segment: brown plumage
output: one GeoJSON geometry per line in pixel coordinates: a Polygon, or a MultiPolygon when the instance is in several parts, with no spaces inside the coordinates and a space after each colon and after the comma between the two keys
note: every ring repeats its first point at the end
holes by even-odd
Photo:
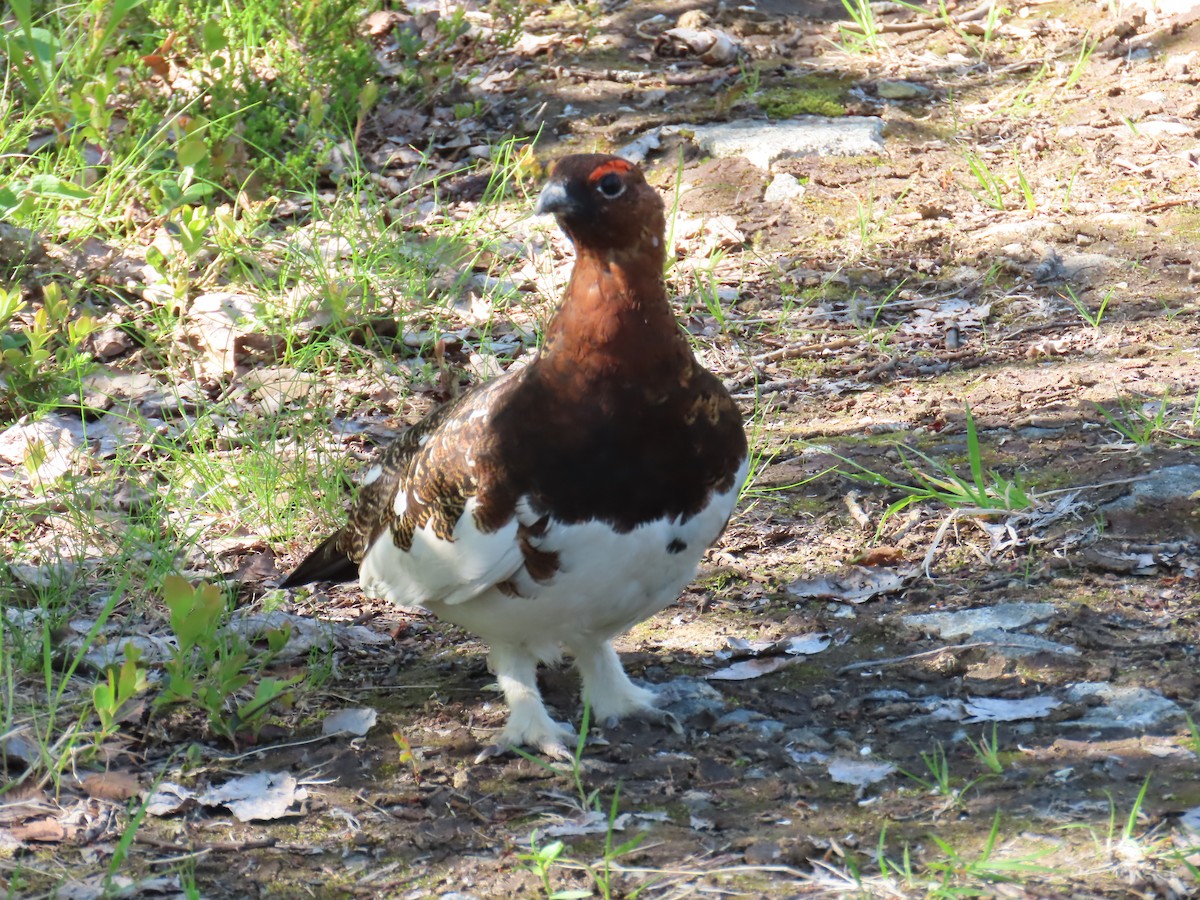
{"type": "Polygon", "coordinates": [[[589,700],[601,722],[634,713],[661,719],[651,692],[627,680],[609,639],[670,603],[693,573],[699,557],[724,526],[746,470],[746,444],[739,411],[717,378],[699,364],[671,311],[662,278],[665,249],[662,199],[635,167],[618,157],[579,154],[559,161],[539,201],[538,212],[552,213],[575,245],[577,258],[564,303],[550,323],[542,349],[531,364],[469,391],[398,437],[370,472],[347,525],[317,548],[284,582],[285,588],[319,579],[348,580],[358,572],[367,592],[406,605],[419,604],[483,637],[512,713],[499,745],[530,744],[552,754],[563,753],[564,727],[550,719],[536,688],[536,663],[556,658],[564,645],[575,655],[589,700]]]}

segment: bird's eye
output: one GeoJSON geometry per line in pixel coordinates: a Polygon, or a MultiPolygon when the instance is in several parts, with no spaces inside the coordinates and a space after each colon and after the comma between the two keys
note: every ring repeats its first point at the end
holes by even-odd
{"type": "Polygon", "coordinates": [[[601,195],[609,199],[614,199],[622,195],[625,189],[625,184],[617,173],[613,172],[609,172],[599,179],[597,183],[597,189],[601,195]]]}

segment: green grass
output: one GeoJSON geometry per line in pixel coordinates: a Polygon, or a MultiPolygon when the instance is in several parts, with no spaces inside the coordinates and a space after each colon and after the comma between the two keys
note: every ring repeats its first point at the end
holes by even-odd
{"type": "Polygon", "coordinates": [[[1005,196],[1008,192],[1008,187],[1001,177],[991,169],[981,155],[972,151],[965,151],[964,155],[969,169],[976,182],[978,189],[967,188],[978,200],[993,209],[999,211],[1004,211],[1006,207],[1005,196]]]}
{"type": "Polygon", "coordinates": [[[995,471],[984,470],[983,451],[971,409],[965,406],[967,444],[968,474],[962,474],[951,465],[909,445],[896,443],[895,447],[911,480],[899,481],[865,468],[844,457],[839,457],[852,468],[849,476],[866,483],[886,487],[901,494],[900,498],[889,505],[881,521],[881,527],[891,517],[915,503],[935,502],[951,509],[978,515],[983,515],[1027,509],[1035,503],[1035,495],[1027,489],[1019,475],[1006,477],[995,471]]]}
{"type": "Polygon", "coordinates": [[[1097,410],[1109,427],[1123,439],[1143,451],[1157,444],[1182,447],[1200,447],[1199,419],[1197,413],[1200,408],[1200,394],[1189,404],[1172,403],[1169,389],[1156,399],[1118,396],[1116,408],[1095,405],[1097,410]]]}
{"type": "MultiPolygon", "coordinates": [[[[117,255],[125,245],[146,248],[140,284],[93,279],[28,256],[0,272],[0,426],[47,427],[44,438],[29,441],[1,522],[7,561],[0,573],[0,685],[4,698],[0,731],[30,740],[34,758],[15,783],[58,783],[65,772],[94,764],[107,743],[122,736],[122,715],[145,697],[165,735],[233,743],[253,734],[294,693],[315,689],[321,660],[297,677],[277,677],[269,666],[278,642],[251,649],[225,629],[232,598],[211,585],[228,566],[212,547],[222,540],[304,546],[341,514],[355,465],[346,440],[335,437],[340,415],[368,408],[399,415],[414,383],[438,377],[432,353],[439,334],[462,326],[456,303],[476,267],[500,281],[516,263],[492,214],[500,199],[525,190],[529,159],[515,141],[497,145],[494,158],[452,170],[432,166],[395,197],[385,198],[351,149],[379,96],[372,48],[354,29],[365,7],[347,2],[298,6],[272,0],[173,5],[162,0],[91,0],[67,6],[18,1],[2,43],[10,77],[0,85],[0,220],[40,239],[75,246],[86,239],[117,255]],[[472,216],[450,216],[435,204],[419,233],[393,209],[436,196],[445,178],[479,169],[491,178],[472,216]],[[111,631],[174,635],[180,648],[165,664],[130,652],[97,671],[84,658],[112,639],[111,631]],[[97,356],[97,338],[115,327],[129,346],[110,361],[97,356]],[[197,300],[219,293],[233,296],[200,320],[197,300]],[[289,372],[283,388],[255,386],[257,373],[289,372]],[[215,325],[232,328],[233,344],[205,345],[215,325]],[[277,214],[285,203],[301,210],[298,222],[282,228],[277,214]],[[420,331],[431,335],[424,346],[409,346],[403,336],[420,331]],[[215,601],[188,607],[187,596],[215,601]]],[[[468,22],[458,13],[442,18],[432,40],[403,48],[393,90],[419,104],[449,88],[458,76],[446,64],[468,22]]],[[[515,297],[495,288],[485,304],[501,315],[515,297]]],[[[479,319],[472,334],[488,340],[493,323],[479,319]]]]}
{"type": "MultiPolygon", "coordinates": [[[[643,831],[626,841],[618,842],[616,822],[620,809],[620,783],[616,787],[610,802],[605,806],[598,789],[589,789],[585,783],[582,762],[591,723],[591,708],[585,697],[584,709],[573,755],[568,762],[568,770],[576,795],[576,803],[578,811],[603,815],[606,821],[603,848],[598,858],[590,862],[580,861],[565,855],[566,847],[561,840],[539,845],[539,834],[536,828],[529,838],[530,850],[517,856],[541,883],[547,900],[579,900],[586,897],[599,896],[607,900],[617,897],[637,897],[654,881],[645,879],[635,888],[629,889],[620,876],[619,860],[636,850],[647,836],[643,831]],[[552,886],[553,873],[559,868],[585,872],[592,884],[592,889],[555,890],[552,886]]],[[[516,752],[523,758],[558,777],[564,774],[561,769],[517,747],[516,752]]]]}
{"type": "Polygon", "coordinates": [[[914,505],[930,503],[947,508],[949,512],[940,525],[925,556],[923,569],[930,578],[932,562],[948,529],[961,518],[987,518],[1031,509],[1040,502],[1038,494],[1027,488],[1019,474],[1008,477],[994,470],[985,470],[983,463],[983,450],[970,407],[965,405],[968,473],[962,473],[952,465],[907,444],[895,442],[893,446],[909,479],[901,480],[867,468],[844,456],[836,457],[849,467],[845,474],[858,481],[887,489],[901,496],[888,505],[877,527],[876,536],[880,536],[886,524],[893,516],[914,505]]]}
{"type": "Polygon", "coordinates": [[[1115,289],[1111,288],[1106,291],[1094,311],[1080,298],[1071,286],[1068,285],[1064,287],[1066,294],[1059,294],[1069,301],[1084,322],[1094,329],[1099,328],[1115,289]]]}
{"type": "Polygon", "coordinates": [[[880,33],[874,12],[868,0],[841,0],[842,5],[854,28],[843,26],[838,30],[844,47],[853,52],[878,52],[880,48],[880,33]]]}

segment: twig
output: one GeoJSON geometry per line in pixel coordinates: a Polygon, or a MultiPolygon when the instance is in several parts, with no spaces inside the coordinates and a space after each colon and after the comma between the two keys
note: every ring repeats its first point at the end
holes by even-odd
{"type": "Polygon", "coordinates": [[[918,652],[901,656],[862,661],[848,664],[839,668],[836,674],[844,674],[858,670],[897,664],[938,655],[948,651],[953,652],[962,651],[984,647],[1024,647],[1020,644],[989,641],[982,641],[965,644],[950,645],[930,650],[918,652]]]}
{"type": "Polygon", "coordinates": [[[681,86],[694,85],[712,82],[728,77],[732,77],[739,72],[737,66],[723,69],[705,70],[676,74],[669,74],[665,76],[666,85],[681,86]]]}
{"type": "Polygon", "coordinates": [[[852,518],[865,530],[871,530],[871,522],[869,517],[863,509],[859,502],[859,492],[852,490],[844,496],[844,501],[852,518]]]}
{"type": "Polygon", "coordinates": [[[752,357],[751,362],[755,365],[767,364],[804,357],[816,352],[842,349],[860,344],[864,339],[860,336],[856,336],[825,342],[817,342],[801,345],[789,346],[752,357]]]}
{"type": "Polygon", "coordinates": [[[953,509],[943,521],[936,532],[931,545],[923,561],[922,567],[926,578],[932,581],[931,566],[937,551],[946,532],[952,524],[965,515],[978,515],[985,511],[977,509],[953,509]]]}
{"type": "Polygon", "coordinates": [[[1153,203],[1140,207],[1138,211],[1156,211],[1183,205],[1194,205],[1200,203],[1200,197],[1193,195],[1178,197],[1153,203]]]}
{"type": "Polygon", "coordinates": [[[190,857],[212,852],[240,852],[246,850],[273,848],[279,842],[277,837],[267,837],[242,841],[219,841],[190,846],[181,845],[174,842],[139,833],[134,836],[134,842],[160,849],[176,851],[190,857]]]}
{"type": "Polygon", "coordinates": [[[651,72],[610,69],[591,70],[565,66],[556,66],[546,71],[557,78],[573,78],[585,81],[610,81],[620,83],[631,83],[636,84],[649,83],[655,80],[658,76],[651,72]]]}

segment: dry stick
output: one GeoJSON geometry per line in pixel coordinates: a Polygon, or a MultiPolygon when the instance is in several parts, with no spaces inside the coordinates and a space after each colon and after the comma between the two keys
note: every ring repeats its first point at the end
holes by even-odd
{"type": "Polygon", "coordinates": [[[139,833],[134,836],[134,842],[166,850],[171,850],[190,855],[213,852],[239,852],[243,850],[273,848],[278,842],[278,838],[270,837],[240,841],[220,841],[200,844],[189,847],[167,840],[156,838],[152,836],[139,833]]]}
{"type": "Polygon", "coordinates": [[[835,350],[857,345],[863,341],[861,335],[827,342],[817,342],[795,346],[790,346],[752,357],[751,361],[755,366],[804,357],[812,353],[823,350],[835,350]]]}
{"type": "Polygon", "coordinates": [[[990,641],[981,641],[965,644],[949,645],[934,649],[901,656],[862,661],[845,665],[837,669],[837,674],[846,674],[854,671],[897,664],[914,660],[935,656],[949,651],[954,652],[986,647],[1025,647],[1021,644],[990,641]]]}
{"type": "Polygon", "coordinates": [[[990,514],[995,511],[976,508],[959,508],[951,511],[941,524],[936,532],[931,545],[923,561],[923,571],[927,580],[934,581],[931,571],[932,563],[941,542],[950,526],[960,518],[967,516],[990,514]]]}
{"type": "Polygon", "coordinates": [[[844,501],[852,518],[865,530],[871,530],[871,521],[859,502],[860,494],[855,490],[851,490],[844,496],[844,501]]]}
{"type": "MultiPolygon", "coordinates": [[[[882,23],[877,23],[874,29],[877,33],[904,33],[925,30],[935,30],[947,27],[945,22],[940,19],[929,19],[929,20],[899,23],[886,22],[882,23]]],[[[838,27],[847,31],[865,33],[863,27],[853,22],[842,23],[838,22],[838,27]]]]}
{"type": "Polygon", "coordinates": [[[1162,201],[1154,203],[1141,207],[1138,211],[1156,211],[1183,205],[1187,205],[1200,204],[1200,197],[1194,196],[1185,196],[1162,201]]]}
{"type": "Polygon", "coordinates": [[[647,72],[611,69],[591,70],[566,66],[557,66],[546,70],[558,78],[575,78],[587,81],[610,81],[620,83],[631,83],[636,84],[653,82],[659,78],[656,74],[647,72]]]}
{"type": "Polygon", "coordinates": [[[690,73],[672,74],[666,75],[665,80],[666,84],[674,86],[684,86],[702,84],[717,81],[723,78],[735,76],[739,71],[738,66],[725,69],[703,70],[690,73]]]}

